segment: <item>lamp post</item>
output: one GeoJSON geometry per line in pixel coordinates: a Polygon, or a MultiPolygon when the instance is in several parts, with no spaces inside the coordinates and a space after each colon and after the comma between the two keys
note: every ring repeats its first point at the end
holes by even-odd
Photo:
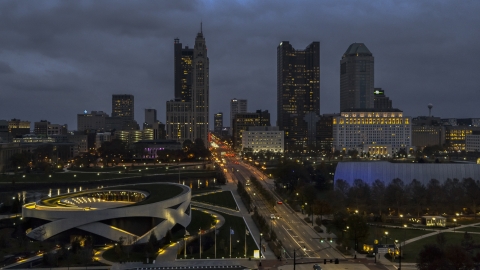
{"type": "Polygon", "coordinates": [[[387,246],[388,242],[387,244],[388,231],[385,231],[385,243],[387,246]]]}
{"type": "Polygon", "coordinates": [[[259,246],[260,250],[260,256],[259,267],[263,266],[262,265],[261,261],[262,257],[262,246],[261,242],[263,233],[260,233],[260,248],[259,246]]]}
{"type": "Polygon", "coordinates": [[[456,230],[456,225],[457,219],[453,219],[454,223],[454,233],[456,230]]]}

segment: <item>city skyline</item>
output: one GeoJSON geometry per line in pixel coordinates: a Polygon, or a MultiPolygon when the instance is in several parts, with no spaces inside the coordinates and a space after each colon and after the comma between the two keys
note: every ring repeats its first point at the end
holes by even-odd
{"type": "Polygon", "coordinates": [[[210,129],[213,129],[213,112],[229,112],[229,100],[236,98],[249,100],[249,111],[264,110],[271,112],[272,125],[276,123],[276,48],[281,41],[288,41],[298,48],[304,48],[314,40],[320,41],[321,73],[321,113],[338,113],[340,101],[340,60],[347,47],[354,42],[366,44],[375,57],[375,87],[386,89],[395,107],[401,109],[409,116],[428,115],[427,103],[434,104],[432,115],[443,117],[480,117],[476,104],[479,83],[478,68],[471,54],[480,39],[472,26],[480,23],[475,15],[480,9],[479,3],[419,3],[412,1],[396,4],[385,2],[375,4],[340,1],[311,2],[308,6],[286,2],[279,6],[270,2],[230,2],[226,5],[220,3],[179,1],[171,2],[119,2],[114,10],[108,2],[41,2],[25,5],[21,2],[3,1],[0,6],[4,13],[0,21],[0,88],[2,92],[0,103],[0,119],[17,118],[34,122],[45,119],[53,123],[67,124],[76,128],[76,116],[85,110],[110,112],[111,94],[131,94],[135,96],[135,113],[137,122],[142,124],[144,108],[152,108],[158,110],[158,120],[165,123],[165,102],[173,98],[174,86],[172,41],[177,37],[193,49],[192,37],[200,30],[200,22],[208,39],[209,58],[212,62],[210,70],[210,129]]]}

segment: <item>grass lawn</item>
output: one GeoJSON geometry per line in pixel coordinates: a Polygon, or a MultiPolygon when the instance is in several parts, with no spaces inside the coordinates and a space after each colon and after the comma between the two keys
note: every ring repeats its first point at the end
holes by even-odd
{"type": "MultiPolygon", "coordinates": [[[[145,245],[140,245],[136,248],[139,250],[132,250],[129,255],[125,254],[125,250],[120,257],[115,251],[115,248],[111,248],[106,251],[102,254],[102,257],[107,260],[113,262],[119,262],[121,258],[122,263],[123,262],[127,261],[128,262],[142,262],[146,263],[146,254],[144,250],[143,251],[145,245]]],[[[155,255],[151,257],[149,263],[152,263],[152,257],[154,260],[158,254],[157,252],[155,255]]]]}
{"type": "Polygon", "coordinates": [[[370,230],[369,237],[366,243],[374,243],[374,240],[378,240],[379,244],[385,244],[387,240],[387,245],[388,244],[393,244],[394,240],[403,241],[404,239],[408,239],[431,233],[431,231],[426,231],[417,229],[407,228],[408,229],[400,228],[385,228],[370,226],[370,230]],[[385,232],[389,232],[386,240],[385,236],[386,236],[385,232]]]}
{"type": "MultiPolygon", "coordinates": [[[[245,247],[246,226],[244,222],[243,218],[222,213],[222,215],[225,219],[225,224],[220,228],[216,238],[217,246],[217,258],[230,258],[230,236],[229,232],[230,228],[235,232],[231,237],[232,253],[232,258],[239,257],[244,257],[245,247]]],[[[202,236],[202,258],[215,258],[214,232],[202,236]]],[[[196,240],[187,244],[187,259],[195,258],[199,258],[199,239],[196,240]]],[[[247,257],[253,257],[253,251],[258,249],[251,235],[246,237],[247,243],[247,257]]],[[[178,258],[183,258],[183,245],[180,245],[178,258]]]]}
{"type": "MultiPolygon", "coordinates": [[[[421,239],[412,243],[407,244],[405,247],[402,247],[404,254],[402,261],[409,262],[416,262],[417,256],[425,244],[436,244],[436,235],[425,238],[421,239]]],[[[455,233],[445,233],[446,245],[451,244],[460,244],[462,239],[464,238],[464,233],[455,233]]],[[[480,243],[480,234],[470,234],[476,244],[480,243]]]]}
{"type": "Polygon", "coordinates": [[[219,192],[211,194],[208,194],[201,196],[192,197],[192,201],[196,201],[211,204],[217,206],[225,207],[231,209],[235,210],[237,209],[237,205],[230,191],[222,191],[224,192],[219,192]]]}
{"type": "Polygon", "coordinates": [[[476,232],[480,232],[480,227],[476,226],[469,226],[471,227],[461,228],[455,229],[458,231],[476,232]]]}

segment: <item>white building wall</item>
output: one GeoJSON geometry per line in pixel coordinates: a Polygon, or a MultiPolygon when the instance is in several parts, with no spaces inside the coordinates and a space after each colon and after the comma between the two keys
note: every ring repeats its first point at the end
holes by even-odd
{"type": "Polygon", "coordinates": [[[466,138],[466,151],[469,152],[473,152],[477,151],[480,152],[480,135],[467,135],[466,138]]]}
{"type": "Polygon", "coordinates": [[[411,135],[411,118],[403,116],[403,112],[342,112],[340,116],[333,118],[333,127],[334,149],[340,151],[357,150],[359,153],[364,152],[370,152],[370,154],[379,154],[389,156],[402,149],[408,150],[412,146],[411,135]]]}
{"type": "Polygon", "coordinates": [[[278,127],[277,130],[271,130],[267,129],[259,131],[242,131],[242,145],[243,149],[251,149],[255,152],[264,151],[278,152],[283,153],[284,151],[284,131],[278,131],[278,127]]]}

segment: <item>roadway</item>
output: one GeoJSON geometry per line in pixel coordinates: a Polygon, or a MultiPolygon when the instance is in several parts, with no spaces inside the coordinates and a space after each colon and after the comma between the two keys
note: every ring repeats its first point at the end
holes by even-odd
{"type": "MultiPolygon", "coordinates": [[[[284,258],[293,258],[293,252],[296,251],[296,258],[319,258],[328,260],[337,258],[344,259],[343,255],[335,249],[326,241],[320,243],[320,235],[311,227],[304,222],[301,217],[286,204],[269,206],[256,189],[251,185],[245,186],[247,191],[250,195],[260,214],[270,221],[278,239],[281,241],[285,251],[284,258]],[[273,214],[280,217],[279,219],[271,220],[269,216],[273,214]]],[[[264,174],[259,171],[255,168],[240,162],[235,162],[227,161],[226,169],[231,173],[234,179],[245,184],[247,179],[254,176],[261,181],[264,187],[271,191],[275,198],[279,199],[273,191],[273,179],[267,179],[264,174]]]]}

